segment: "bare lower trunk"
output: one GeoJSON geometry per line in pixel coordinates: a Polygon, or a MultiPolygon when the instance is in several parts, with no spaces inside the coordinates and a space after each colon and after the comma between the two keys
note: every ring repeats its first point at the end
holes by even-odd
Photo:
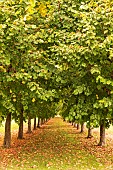
{"type": "Polygon", "coordinates": [[[34,119],[34,130],[36,130],[36,116],[34,119]]]}
{"type": "Polygon", "coordinates": [[[77,124],[75,122],[74,124],[74,128],[77,128],[77,124]]]}
{"type": "Polygon", "coordinates": [[[45,124],[44,123],[44,119],[41,118],[41,125],[45,124]]]}
{"type": "Polygon", "coordinates": [[[38,116],[38,120],[37,127],[40,128],[40,118],[38,116]]]}
{"type": "Polygon", "coordinates": [[[28,129],[27,133],[32,133],[31,126],[31,117],[29,115],[28,120],[28,129]]]}
{"type": "Polygon", "coordinates": [[[8,113],[5,124],[5,132],[3,146],[5,148],[10,148],[11,144],[11,113],[8,113]]]}
{"type": "Polygon", "coordinates": [[[43,120],[43,124],[45,124],[45,117],[43,120]]]}
{"type": "Polygon", "coordinates": [[[77,126],[77,130],[81,129],[80,128],[80,124],[78,122],[77,126]]]}
{"type": "Polygon", "coordinates": [[[101,146],[105,146],[105,121],[103,120],[100,125],[100,140],[98,145],[101,146]]]}
{"type": "Polygon", "coordinates": [[[18,139],[23,139],[23,109],[22,109],[20,114],[19,127],[18,135],[18,139]]]}
{"type": "Polygon", "coordinates": [[[84,121],[81,125],[81,133],[85,132],[84,131],[84,121]]]}
{"type": "Polygon", "coordinates": [[[92,130],[92,127],[89,127],[88,130],[88,134],[87,138],[92,138],[93,137],[92,132],[93,128],[92,130]]]}

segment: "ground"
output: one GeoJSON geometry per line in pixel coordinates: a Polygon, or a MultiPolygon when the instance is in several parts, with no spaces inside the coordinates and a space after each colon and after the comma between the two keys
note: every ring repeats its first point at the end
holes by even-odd
{"type": "Polygon", "coordinates": [[[65,122],[59,117],[57,117],[52,119],[44,125],[39,129],[35,130],[30,134],[24,134],[25,139],[21,140],[17,140],[17,128],[15,125],[15,131],[13,128],[12,139],[12,147],[9,149],[3,149],[2,146],[3,139],[3,135],[1,132],[0,141],[1,146],[0,149],[0,170],[8,170],[13,169],[20,170],[18,169],[27,170],[33,169],[40,170],[49,170],[47,169],[54,170],[113,170],[113,144],[112,135],[108,130],[106,134],[107,136],[106,147],[101,147],[97,146],[99,138],[98,135],[98,130],[94,130],[94,138],[88,139],[86,137],[86,132],[82,134],[74,128],[71,124],[65,122]]]}

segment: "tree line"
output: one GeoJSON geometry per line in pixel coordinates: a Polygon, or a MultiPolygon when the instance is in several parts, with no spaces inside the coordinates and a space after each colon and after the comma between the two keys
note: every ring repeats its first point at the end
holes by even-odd
{"type": "Polygon", "coordinates": [[[50,0],[46,1],[26,0],[10,0],[4,1],[0,1],[0,35],[1,39],[0,44],[0,96],[0,121],[6,120],[5,136],[4,141],[4,147],[10,147],[11,143],[11,132],[10,134],[11,119],[13,119],[19,124],[19,129],[18,138],[23,138],[23,123],[26,119],[37,118],[48,119],[59,112],[65,120],[68,120],[83,125],[85,122],[88,128],[90,136],[92,136],[90,130],[100,126],[100,140],[99,145],[105,145],[105,128],[108,128],[112,122],[113,116],[112,112],[113,108],[112,98],[113,94],[113,28],[112,23],[113,17],[112,0],[85,1],[77,0],[68,0],[54,1],[50,0]]]}

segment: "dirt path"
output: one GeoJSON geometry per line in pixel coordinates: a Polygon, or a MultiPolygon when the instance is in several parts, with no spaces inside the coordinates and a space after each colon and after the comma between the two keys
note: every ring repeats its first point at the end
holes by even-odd
{"type": "Polygon", "coordinates": [[[113,169],[112,148],[112,147],[103,148],[99,147],[96,146],[96,139],[93,139],[93,138],[89,140],[85,138],[86,134],[82,134],[78,133],[78,131],[69,124],[68,125],[65,121],[64,123],[61,118],[55,118],[50,120],[47,124],[36,130],[31,134],[26,134],[24,135],[25,139],[23,140],[17,140],[14,136],[13,139],[12,144],[12,148],[8,149],[4,149],[0,148],[0,152],[1,170],[10,169],[16,169],[16,170],[20,169],[24,170],[25,169],[48,170],[48,169],[53,170],[108,170],[113,169]]]}

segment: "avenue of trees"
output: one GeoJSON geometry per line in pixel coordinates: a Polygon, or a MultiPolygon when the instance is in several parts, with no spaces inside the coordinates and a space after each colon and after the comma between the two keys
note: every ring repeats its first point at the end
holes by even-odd
{"type": "Polygon", "coordinates": [[[95,127],[100,127],[100,140],[99,145],[104,146],[105,144],[105,128],[109,128],[110,124],[112,124],[113,116],[113,6],[113,0],[93,0],[89,1],[73,0],[39,0],[8,0],[6,1],[2,0],[0,3],[0,121],[6,120],[5,128],[4,143],[4,147],[9,148],[11,145],[11,120],[13,119],[19,124],[18,138],[23,139],[23,121],[29,120],[29,132],[31,131],[30,124],[30,120],[34,117],[34,130],[36,127],[36,117],[43,122],[48,120],[51,117],[60,112],[64,120],[66,120],[78,125],[81,124],[81,131],[83,131],[84,122],[88,128],[88,137],[92,137],[91,130],[95,127]]]}

